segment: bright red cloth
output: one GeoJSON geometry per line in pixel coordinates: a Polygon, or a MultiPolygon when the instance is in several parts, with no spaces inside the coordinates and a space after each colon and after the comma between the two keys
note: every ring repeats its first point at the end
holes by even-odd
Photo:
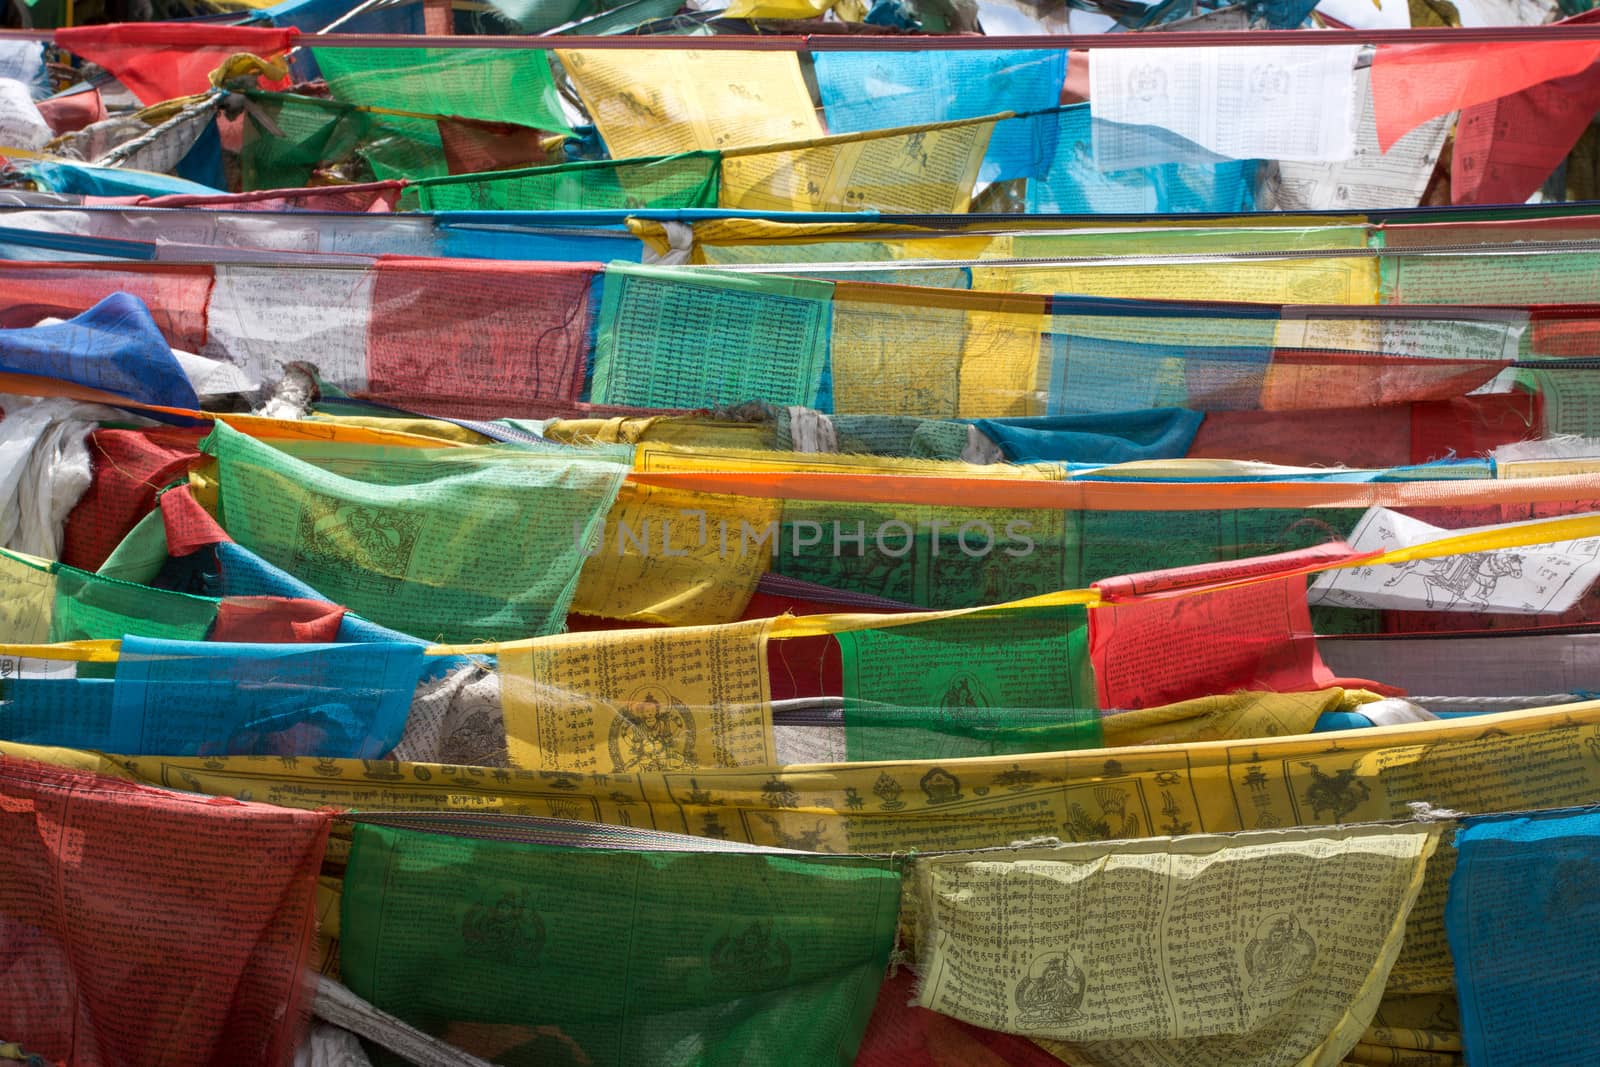
{"type": "Polygon", "coordinates": [[[1430,119],[1513,94],[1535,85],[1580,73],[1600,59],[1600,40],[1564,40],[1536,42],[1484,42],[1456,44],[1378,45],[1371,69],[1371,83],[1378,138],[1381,149],[1387,152],[1406,133],[1430,119]]]}
{"type": "MultiPolygon", "coordinates": [[[[161,22],[73,27],[55,30],[55,42],[63,48],[110,71],[145,105],[210,90],[209,74],[231,56],[242,52],[267,58],[288,51],[299,31],[293,27],[278,28],[194,25],[161,22]]],[[[269,88],[282,88],[283,83],[275,83],[269,88]]]]}
{"type": "MultiPolygon", "coordinates": [[[[1137,709],[1236,691],[1303,692],[1341,684],[1319,657],[1306,598],[1306,574],[1312,567],[1359,557],[1341,542],[1267,556],[1122,576],[1094,584],[1109,604],[1089,610],[1090,652],[1102,709],[1137,709]],[[1242,585],[1223,584],[1265,575],[1282,575],[1242,585]]],[[[1359,687],[1390,691],[1363,680],[1359,687]]]]}

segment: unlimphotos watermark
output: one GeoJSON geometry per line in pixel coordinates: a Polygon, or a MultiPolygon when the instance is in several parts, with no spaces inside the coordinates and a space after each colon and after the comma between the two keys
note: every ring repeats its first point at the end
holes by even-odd
{"type": "Polygon", "coordinates": [[[678,513],[685,520],[641,518],[636,525],[627,521],[602,522],[596,530],[580,518],[573,521],[574,547],[590,558],[612,551],[619,557],[630,554],[668,558],[685,557],[715,545],[718,558],[739,557],[765,553],[776,559],[787,549],[794,556],[830,553],[836,558],[845,556],[850,548],[856,556],[866,556],[869,546],[881,555],[902,559],[921,543],[932,557],[953,549],[970,558],[983,558],[997,551],[1014,558],[1029,556],[1036,547],[1030,522],[1010,519],[998,533],[992,523],[979,519],[964,520],[922,519],[915,523],[896,519],[882,521],[869,530],[864,520],[850,524],[834,520],[826,523],[811,520],[773,521],[754,527],[746,521],[711,520],[703,510],[687,509],[678,513]]]}

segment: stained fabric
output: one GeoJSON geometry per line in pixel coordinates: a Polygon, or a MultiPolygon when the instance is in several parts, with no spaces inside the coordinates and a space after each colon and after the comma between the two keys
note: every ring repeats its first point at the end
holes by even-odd
{"type": "Polygon", "coordinates": [[[637,851],[543,846],[508,840],[480,840],[357,823],[342,900],[342,968],[350,989],[411,1024],[498,1064],[739,1064],[751,1061],[849,1065],[866,1028],[893,943],[900,893],[899,875],[887,859],[843,856],[637,851]]]}
{"type": "Polygon", "coordinates": [[[8,994],[0,1000],[0,1031],[48,1059],[88,1067],[159,1063],[196,1067],[222,1062],[287,1064],[310,1013],[304,971],[311,948],[316,880],[329,830],[329,815],[250,803],[221,803],[81,772],[0,757],[0,839],[9,873],[0,883],[0,974],[8,994]]]}

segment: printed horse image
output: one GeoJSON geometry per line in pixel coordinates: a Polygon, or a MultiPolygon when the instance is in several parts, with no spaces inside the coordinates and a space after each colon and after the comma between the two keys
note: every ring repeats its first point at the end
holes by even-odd
{"type": "Polygon", "coordinates": [[[1521,555],[1505,553],[1484,553],[1429,560],[1416,560],[1400,565],[1396,575],[1385,583],[1385,588],[1394,587],[1420,568],[1428,608],[1436,608],[1435,592],[1447,594],[1446,607],[1468,601],[1487,608],[1490,598],[1503,578],[1521,578],[1523,559],[1521,555]]]}

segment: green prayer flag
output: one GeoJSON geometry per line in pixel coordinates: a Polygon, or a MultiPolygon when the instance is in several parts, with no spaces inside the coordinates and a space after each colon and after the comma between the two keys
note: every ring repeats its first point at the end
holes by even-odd
{"type": "Polygon", "coordinates": [[[106,639],[115,640],[133,636],[197,641],[203,640],[214,622],[219,605],[216,599],[141,586],[57,564],[54,608],[48,637],[51,642],[106,639]]]}
{"type": "Polygon", "coordinates": [[[425,639],[458,642],[508,640],[554,633],[562,627],[585,554],[617,492],[627,469],[616,462],[516,449],[418,449],[314,443],[275,449],[220,422],[202,446],[218,458],[222,525],[238,543],[312,586],[326,598],[380,624],[425,639]]]}
{"type": "Polygon", "coordinates": [[[1088,652],[1086,610],[1072,607],[985,613],[928,623],[841,633],[846,750],[850,761],[953,758],[1100,747],[1101,728],[1088,652]]]}
{"type": "Polygon", "coordinates": [[[592,397],[594,403],[671,408],[713,407],[759,401],[777,405],[815,406],[826,362],[832,283],[772,277],[732,276],[614,263],[607,268],[598,323],[592,397]]]}
{"type": "Polygon", "coordinates": [[[456,48],[315,48],[312,52],[336,100],[432,115],[514,123],[554,132],[570,132],[545,51],[525,49],[503,50],[456,48]]]}
{"type": "Polygon", "coordinates": [[[286,94],[246,91],[249,102],[240,154],[241,179],[245,190],[305,187],[316,170],[344,165],[352,181],[367,177],[356,162],[364,159],[376,178],[422,178],[446,172],[441,138],[435,121],[370,113],[336,101],[286,94]]]}
{"type": "Polygon", "coordinates": [[[642,1067],[851,1064],[872,1010],[894,939],[900,894],[899,874],[888,858],[742,851],[618,851],[459,837],[357,822],[344,886],[341,927],[342,976],[354,992],[401,1019],[501,1065],[585,1064],[642,1067]]]}
{"type": "Polygon", "coordinates": [[[426,211],[573,211],[642,208],[715,208],[720,178],[719,153],[696,152],[655,159],[613,161],[605,160],[434,178],[413,183],[402,193],[402,208],[426,211]]]}

